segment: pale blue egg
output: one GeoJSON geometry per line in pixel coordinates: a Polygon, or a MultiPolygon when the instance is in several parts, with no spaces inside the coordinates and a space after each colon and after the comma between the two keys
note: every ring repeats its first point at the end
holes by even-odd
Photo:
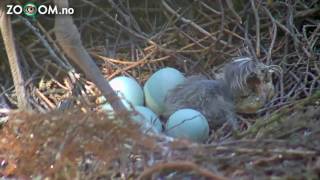
{"type": "MultiPolygon", "coordinates": [[[[105,103],[105,104],[100,105],[100,109],[105,112],[107,113],[108,117],[108,118],[113,119],[115,118],[115,113],[112,107],[109,103],[105,103]]],[[[121,101],[128,111],[132,111],[132,108],[134,106],[127,101],[123,99],[121,101]]],[[[105,97],[102,96],[98,98],[102,99],[105,97]]]]}
{"type": "Polygon", "coordinates": [[[197,142],[203,142],[207,140],[209,136],[209,126],[206,118],[199,112],[195,110],[191,109],[180,109],[171,115],[168,120],[166,124],[166,134],[172,137],[179,138],[189,139],[189,140],[197,142]]]}
{"type": "Polygon", "coordinates": [[[152,130],[157,133],[163,132],[162,131],[162,126],[161,122],[159,118],[153,111],[146,107],[140,106],[136,106],[134,107],[138,114],[133,116],[132,119],[134,121],[142,125],[141,127],[144,132],[148,132],[148,131],[152,130]]]}
{"type": "MultiPolygon", "coordinates": [[[[104,111],[113,111],[113,109],[111,105],[109,104],[111,103],[106,103],[101,105],[100,104],[100,108],[104,111]]],[[[129,102],[125,100],[122,99],[121,101],[125,107],[129,110],[132,110],[132,106],[134,105],[130,104],[129,103],[129,102]]]]}
{"type": "Polygon", "coordinates": [[[124,76],[120,76],[115,78],[110,81],[110,85],[113,89],[117,93],[119,97],[124,98],[129,102],[134,105],[143,105],[144,103],[144,94],[142,89],[138,82],[134,79],[129,77],[124,76]]]}
{"type": "MultiPolygon", "coordinates": [[[[140,106],[134,106],[134,107],[127,102],[126,101],[122,101],[122,102],[128,110],[128,111],[132,112],[133,116],[132,115],[132,120],[137,123],[141,125],[141,129],[144,133],[149,132],[161,133],[162,131],[162,126],[161,122],[159,118],[153,111],[146,107],[140,106]],[[133,114],[134,112],[133,113],[134,109],[136,114],[133,114]]],[[[114,119],[115,117],[115,113],[112,107],[109,103],[106,103],[102,105],[101,104],[100,109],[108,114],[108,118],[114,119]]]]}
{"type": "Polygon", "coordinates": [[[144,90],[146,105],[148,107],[156,113],[158,114],[162,114],[164,110],[164,101],[168,91],[174,88],[185,80],[185,78],[181,72],[173,68],[164,68],[159,70],[152,75],[146,82],[143,89],[144,90]]]}

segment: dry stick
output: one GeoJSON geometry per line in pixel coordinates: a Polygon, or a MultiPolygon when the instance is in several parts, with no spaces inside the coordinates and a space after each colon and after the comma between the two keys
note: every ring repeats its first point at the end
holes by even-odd
{"type": "Polygon", "coordinates": [[[49,43],[45,38],[39,31],[36,27],[35,27],[26,19],[22,17],[19,18],[22,20],[22,21],[33,33],[34,34],[39,38],[39,40],[48,51],[51,56],[56,63],[60,66],[67,70],[70,70],[72,68],[71,65],[68,64],[64,62],[58,56],[49,44],[49,43]]]}
{"type": "MultiPolygon", "coordinates": [[[[277,20],[273,17],[269,10],[265,7],[262,8],[264,9],[266,13],[272,21],[276,23],[279,27],[281,29],[287,33],[288,36],[289,34],[292,38],[295,44],[296,43],[300,45],[301,45],[301,42],[296,35],[293,34],[287,27],[282,24],[277,20]]],[[[310,54],[306,49],[306,48],[302,46],[303,47],[301,47],[304,52],[308,55],[310,54]]]]}
{"type": "Polygon", "coordinates": [[[259,17],[258,12],[255,6],[254,0],[250,0],[251,4],[254,14],[256,26],[256,51],[257,57],[260,57],[260,21],[259,17]]]}
{"type": "Polygon", "coordinates": [[[213,8],[205,3],[201,1],[198,2],[204,7],[216,14],[219,15],[221,15],[221,12],[218,11],[213,8]]]}
{"type": "Polygon", "coordinates": [[[51,109],[55,109],[56,108],[55,104],[50,101],[46,96],[37,89],[35,89],[35,94],[43,100],[50,108],[51,109]]]}
{"type": "MultiPolygon", "coordinates": [[[[80,35],[77,29],[72,20],[71,16],[67,15],[57,15],[55,18],[55,34],[58,42],[64,51],[67,55],[72,60],[83,70],[85,74],[90,80],[94,82],[101,92],[106,98],[110,103],[113,108],[118,115],[129,112],[122,103],[120,99],[113,90],[107,81],[103,76],[99,69],[90,56],[82,44],[80,35]]],[[[55,3],[59,8],[68,7],[68,0],[55,0],[55,3]]]]}
{"type": "Polygon", "coordinates": [[[150,53],[146,55],[143,59],[140,60],[135,62],[135,63],[128,66],[123,69],[120,69],[111,74],[108,78],[109,79],[111,79],[120,73],[124,71],[127,71],[140,65],[142,65],[146,63],[147,63],[147,59],[155,53],[151,52],[150,53]]]}
{"type": "MultiPolygon", "coordinates": [[[[207,47],[201,44],[195,39],[187,33],[181,30],[178,30],[179,32],[180,33],[184,36],[190,40],[202,49],[202,50],[207,48],[207,47]]],[[[206,35],[205,37],[207,37],[206,35]]]]}
{"type": "Polygon", "coordinates": [[[121,5],[122,5],[121,1],[116,1],[116,2],[113,0],[108,0],[111,5],[123,18],[126,22],[128,27],[133,28],[137,29],[136,30],[141,32],[141,29],[135,19],[135,18],[132,17],[130,12],[125,12],[121,9],[121,5]],[[119,4],[119,5],[115,3],[118,2],[119,4]]]}
{"type": "Polygon", "coordinates": [[[245,27],[244,31],[245,35],[245,41],[247,44],[249,52],[254,58],[255,60],[259,59],[257,57],[257,55],[254,51],[254,49],[251,41],[249,37],[249,31],[248,33],[249,29],[249,19],[248,16],[245,22],[245,27]]]}
{"type": "Polygon", "coordinates": [[[130,65],[136,63],[132,61],[120,60],[115,59],[107,57],[104,56],[94,52],[90,52],[89,54],[95,58],[100,59],[104,61],[107,61],[113,63],[121,64],[126,65],[130,65]]]}
{"type": "Polygon", "coordinates": [[[211,180],[226,180],[229,178],[222,177],[215,174],[206,169],[200,167],[196,164],[191,162],[185,161],[176,161],[178,162],[173,162],[161,163],[149,168],[144,170],[138,178],[140,180],[147,180],[152,179],[152,175],[157,172],[165,171],[169,170],[174,171],[184,171],[188,172],[193,171],[197,173],[203,177],[207,178],[211,180]]]}
{"type": "MultiPolygon", "coordinates": [[[[42,35],[39,30],[35,27],[26,19],[22,17],[20,17],[20,18],[25,25],[29,27],[34,34],[39,38],[39,40],[48,51],[51,56],[53,59],[59,66],[58,68],[64,72],[68,74],[70,79],[73,84],[76,84],[76,78],[74,74],[75,70],[74,69],[69,63],[64,56],[60,51],[56,44],[52,39],[48,33],[45,33],[45,31],[43,27],[42,27],[40,23],[38,23],[40,30],[42,30],[45,36],[42,35]],[[60,53],[61,59],[56,52],[60,53]],[[52,46],[48,43],[50,42],[52,45],[52,46]],[[62,67],[63,67],[63,69],[59,68],[62,67]]],[[[33,57],[33,61],[36,65],[38,64],[33,57]]],[[[52,76],[49,72],[45,71],[50,77],[52,76]]],[[[56,80],[56,82],[59,86],[63,86],[58,82],[56,80]]]]}
{"type": "MultiPolygon", "coordinates": [[[[107,61],[112,64],[114,63],[128,65],[136,64],[138,62],[142,60],[136,61],[129,61],[113,59],[108,57],[106,57],[102,55],[100,55],[97,53],[92,52],[92,53],[89,54],[91,55],[98,59],[105,61],[107,61]]],[[[160,58],[154,59],[153,57],[152,60],[148,60],[148,63],[155,63],[167,60],[170,56],[164,56],[160,58]]],[[[178,50],[177,52],[179,52],[178,50]]]]}
{"type": "MultiPolygon", "coordinates": [[[[30,57],[32,61],[35,65],[36,66],[42,71],[46,73],[57,85],[65,90],[71,90],[69,89],[65,86],[63,85],[57,80],[56,79],[46,68],[43,68],[43,66],[39,64],[33,54],[27,49],[27,52],[26,52],[30,57]]],[[[61,67],[56,67],[59,68],[61,67]]]]}
{"type": "Polygon", "coordinates": [[[218,36],[218,40],[219,40],[223,37],[223,33],[226,25],[225,24],[225,14],[223,5],[222,0],[219,0],[219,2],[221,13],[220,17],[221,21],[220,26],[220,31],[218,36]]]}
{"type": "Polygon", "coordinates": [[[226,0],[226,3],[231,12],[236,18],[240,23],[241,25],[242,23],[242,19],[239,14],[238,14],[234,8],[232,0],[226,0]]]}
{"type": "Polygon", "coordinates": [[[167,4],[165,0],[162,0],[162,3],[165,8],[172,14],[178,18],[183,22],[187,24],[190,24],[191,26],[207,36],[209,36],[212,40],[217,41],[224,45],[228,47],[233,47],[232,45],[228,44],[228,42],[222,40],[218,40],[217,38],[213,36],[207,31],[194,22],[190,20],[183,17],[175,11],[167,4]]]}
{"type": "Polygon", "coordinates": [[[129,28],[124,25],[119,21],[115,18],[114,18],[103,9],[99,7],[93,3],[87,0],[83,0],[81,1],[97,9],[98,10],[105,16],[116,23],[117,25],[129,33],[140,39],[144,40],[150,44],[158,47],[159,48],[156,43],[146,37],[145,37],[142,35],[129,28]]]}
{"type": "Polygon", "coordinates": [[[0,28],[8,58],[13,79],[18,103],[18,108],[25,110],[31,110],[31,107],[28,101],[27,97],[27,93],[25,87],[25,82],[23,78],[23,74],[21,70],[21,64],[19,63],[19,59],[18,54],[16,49],[17,47],[15,42],[14,39],[11,22],[11,18],[6,13],[6,11],[4,5],[6,4],[2,4],[0,8],[0,28]]]}
{"type": "Polygon", "coordinates": [[[277,35],[277,25],[273,22],[272,21],[273,26],[272,27],[272,36],[271,40],[272,38],[271,43],[268,51],[267,58],[267,62],[269,66],[271,63],[272,50],[273,50],[275,42],[277,35]]]}
{"type": "Polygon", "coordinates": [[[318,154],[318,152],[313,150],[305,149],[296,149],[290,148],[292,149],[286,148],[272,148],[268,149],[264,148],[247,148],[232,146],[226,146],[208,145],[204,145],[204,147],[212,152],[212,153],[217,152],[226,152],[224,151],[235,153],[244,154],[242,153],[254,154],[258,155],[259,154],[263,155],[264,154],[281,154],[284,156],[305,156],[303,157],[310,156],[314,156],[318,154]]]}

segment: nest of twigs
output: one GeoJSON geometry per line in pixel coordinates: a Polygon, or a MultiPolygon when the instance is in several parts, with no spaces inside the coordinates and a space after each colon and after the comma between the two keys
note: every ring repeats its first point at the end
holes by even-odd
{"type": "MultiPolygon", "coordinates": [[[[191,178],[224,179],[230,178],[255,179],[288,178],[297,179],[317,179],[320,175],[319,142],[319,106],[320,74],[320,6],[317,0],[293,1],[254,0],[178,1],[130,1],[126,0],[92,1],[69,1],[71,7],[75,8],[74,20],[82,37],[83,44],[94,59],[107,79],[120,75],[134,76],[142,85],[150,75],[161,67],[172,66],[187,74],[202,74],[213,78],[220,67],[234,57],[241,56],[249,56],[268,65],[279,65],[283,72],[273,78],[277,95],[255,115],[241,117],[246,124],[245,128],[218,144],[198,145],[183,141],[173,141],[165,137],[151,137],[141,134],[125,118],[111,119],[91,110],[94,105],[94,97],[99,96],[94,84],[86,80],[84,76],[75,74],[74,70],[81,73],[76,66],[69,62],[55,41],[53,30],[54,16],[44,15],[31,20],[23,16],[11,17],[19,54],[23,60],[22,67],[27,84],[28,99],[34,110],[44,113],[57,109],[65,109],[77,105],[75,109],[62,113],[58,111],[47,114],[36,114],[14,113],[0,131],[2,139],[0,143],[0,176],[27,177],[51,177],[55,179],[73,179],[77,177],[81,179],[106,178],[179,179],[187,176],[191,178]]],[[[1,116],[7,117],[11,109],[16,108],[16,99],[7,60],[1,62],[1,116]]],[[[1,59],[7,58],[3,49],[1,59]]],[[[53,3],[47,0],[45,4],[53,3]]]]}

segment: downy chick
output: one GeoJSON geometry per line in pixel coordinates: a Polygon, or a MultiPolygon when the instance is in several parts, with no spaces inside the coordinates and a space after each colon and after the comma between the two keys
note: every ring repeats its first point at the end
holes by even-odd
{"type": "Polygon", "coordinates": [[[262,63],[255,61],[250,58],[245,57],[236,59],[225,65],[223,73],[223,78],[215,80],[210,80],[205,77],[200,75],[188,77],[182,84],[180,84],[168,93],[165,100],[165,106],[166,108],[163,116],[167,118],[173,113],[179,109],[186,108],[192,108],[202,113],[207,119],[211,128],[216,129],[226,122],[228,122],[235,130],[238,126],[236,112],[247,113],[251,113],[255,112],[264,105],[267,101],[271,99],[274,93],[274,87],[271,80],[271,69],[275,66],[268,66],[262,63]]]}

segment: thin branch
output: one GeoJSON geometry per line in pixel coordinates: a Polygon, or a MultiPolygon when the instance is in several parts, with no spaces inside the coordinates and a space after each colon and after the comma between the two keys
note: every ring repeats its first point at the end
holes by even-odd
{"type": "Polygon", "coordinates": [[[200,176],[213,180],[225,180],[229,179],[221,176],[219,176],[208,170],[200,167],[196,164],[191,162],[185,161],[177,161],[179,162],[174,162],[160,163],[154,166],[144,170],[138,178],[140,180],[147,180],[152,179],[152,175],[155,173],[165,171],[171,170],[172,171],[186,171],[188,172],[193,171],[200,175],[200,176]]]}
{"type": "Polygon", "coordinates": [[[272,51],[273,50],[277,35],[277,26],[273,21],[272,25],[273,23],[272,30],[272,35],[271,33],[272,37],[271,42],[268,52],[267,57],[267,61],[270,66],[271,61],[272,51]]]}
{"type": "Polygon", "coordinates": [[[254,15],[255,19],[256,27],[256,53],[257,57],[260,57],[260,21],[257,9],[255,6],[254,0],[250,0],[254,15]]]}
{"type": "Polygon", "coordinates": [[[209,36],[212,40],[217,41],[224,45],[228,47],[233,47],[233,46],[229,44],[225,41],[221,40],[219,40],[215,37],[213,36],[207,31],[197,24],[190,20],[183,17],[174,10],[167,4],[165,0],[162,0],[162,3],[165,8],[172,14],[178,18],[182,21],[187,24],[189,24],[196,29],[207,36],[209,36]]]}
{"type": "Polygon", "coordinates": [[[8,58],[13,79],[17,97],[18,105],[19,108],[25,110],[31,110],[31,107],[28,101],[28,98],[27,93],[25,87],[25,81],[23,77],[23,73],[21,70],[21,65],[19,61],[19,55],[18,57],[17,47],[14,38],[12,29],[11,18],[6,13],[5,6],[4,8],[5,2],[0,8],[0,28],[8,58]]]}

